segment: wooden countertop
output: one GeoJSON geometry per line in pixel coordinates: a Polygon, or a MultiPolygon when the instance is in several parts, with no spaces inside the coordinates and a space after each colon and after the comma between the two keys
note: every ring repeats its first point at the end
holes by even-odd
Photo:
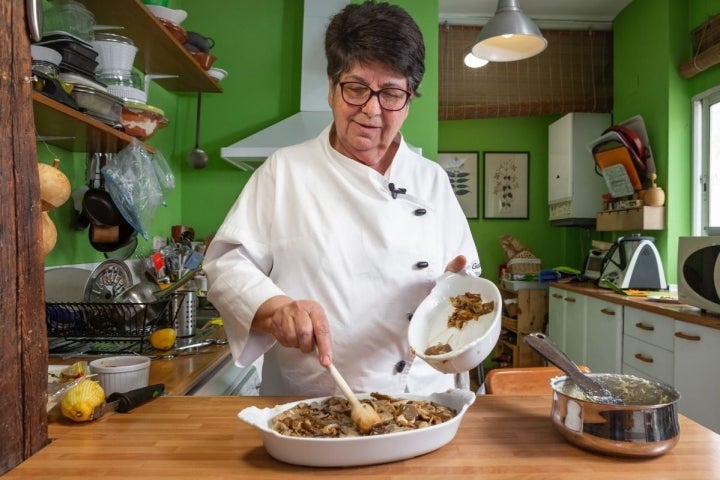
{"type": "Polygon", "coordinates": [[[684,304],[676,304],[662,303],[643,297],[618,294],[608,289],[603,289],[590,282],[551,282],[549,286],[577,293],[590,296],[611,302],[632,307],[670,317],[679,320],[697,324],[713,328],[720,329],[720,314],[705,312],[698,308],[684,304]]]}
{"type": "Polygon", "coordinates": [[[201,382],[214,370],[223,364],[230,355],[230,351],[228,345],[210,345],[202,348],[202,353],[178,356],[172,359],[162,359],[152,360],[150,370],[149,384],[164,383],[167,395],[184,395],[201,382]]]}
{"type": "Polygon", "coordinates": [[[720,435],[680,415],[681,435],[678,444],[663,456],[647,459],[621,459],[586,452],[566,442],[552,427],[549,416],[552,399],[550,395],[508,397],[481,394],[465,415],[455,438],[442,448],[422,456],[394,463],[350,468],[309,468],[281,463],[266,454],[259,431],[237,419],[237,412],[248,406],[273,406],[293,399],[276,397],[193,397],[163,396],[126,414],[109,414],[91,423],[75,424],[62,417],[50,421],[49,429],[50,444],[6,474],[3,478],[51,478],[55,480],[108,477],[158,480],[165,478],[179,480],[251,478],[255,480],[293,478],[312,476],[331,478],[395,479],[530,479],[591,479],[626,478],[653,479],[657,478],[698,479],[720,478],[720,435]]]}
{"type": "MultiPolygon", "coordinates": [[[[152,359],[149,376],[149,384],[163,383],[165,387],[165,393],[169,395],[185,395],[194,387],[199,384],[216,369],[222,365],[231,355],[229,347],[226,343],[225,345],[209,345],[199,348],[197,353],[179,355],[171,359],[152,359]]],[[[60,359],[52,357],[48,360],[51,365],[68,365],[80,360],[91,362],[94,358],[82,357],[84,358],[74,357],[60,359]]],[[[207,335],[207,338],[225,338],[225,333],[222,327],[207,335]]],[[[179,341],[176,346],[183,345],[179,341]]]]}

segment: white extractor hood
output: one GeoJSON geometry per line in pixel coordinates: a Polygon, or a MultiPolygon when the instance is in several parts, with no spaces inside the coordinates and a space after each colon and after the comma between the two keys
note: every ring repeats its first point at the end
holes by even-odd
{"type": "Polygon", "coordinates": [[[280,147],[292,145],[317,136],[323,128],[331,122],[332,116],[327,100],[327,85],[326,62],[324,54],[324,33],[331,16],[348,4],[348,0],[305,0],[303,22],[301,103],[299,112],[267,128],[226,147],[221,148],[220,157],[244,170],[251,170],[280,147]]]}

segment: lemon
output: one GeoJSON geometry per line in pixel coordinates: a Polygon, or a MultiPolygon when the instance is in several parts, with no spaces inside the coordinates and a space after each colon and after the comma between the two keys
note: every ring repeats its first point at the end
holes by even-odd
{"type": "Polygon", "coordinates": [[[63,397],[61,401],[61,413],[66,417],[76,422],[84,422],[92,419],[92,414],[95,407],[99,406],[105,402],[105,392],[98,382],[88,379],[84,379],[68,391],[63,397]]]}
{"type": "Polygon", "coordinates": [[[71,365],[62,369],[61,371],[61,375],[66,378],[70,378],[72,379],[79,378],[86,374],[85,368],[86,362],[80,361],[74,363],[71,365]]]}
{"type": "Polygon", "coordinates": [[[149,336],[149,341],[151,345],[155,348],[159,350],[167,350],[173,347],[177,336],[175,329],[170,327],[156,330],[149,336]]]}

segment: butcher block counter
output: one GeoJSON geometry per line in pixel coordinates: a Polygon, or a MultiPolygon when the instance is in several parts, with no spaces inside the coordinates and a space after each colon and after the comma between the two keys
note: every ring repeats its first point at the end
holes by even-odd
{"type": "Polygon", "coordinates": [[[269,456],[263,447],[259,431],[237,419],[237,412],[248,406],[268,407],[298,399],[274,397],[214,397],[166,396],[158,398],[126,414],[111,413],[91,423],[75,424],[63,418],[51,419],[48,430],[51,443],[4,476],[8,479],[22,478],[67,479],[113,478],[194,480],[250,478],[254,480],[317,477],[325,478],[418,480],[423,479],[592,479],[625,478],[648,479],[701,479],[720,478],[720,435],[680,415],[681,435],[677,445],[663,456],[647,459],[621,459],[589,453],[570,445],[553,429],[549,417],[552,400],[550,395],[512,397],[484,395],[478,397],[465,416],[454,439],[444,447],[419,457],[392,463],[360,467],[336,468],[310,468],[282,463],[269,456]]]}
{"type": "MultiPolygon", "coordinates": [[[[165,385],[165,393],[171,395],[185,395],[194,387],[205,380],[230,357],[230,350],[227,344],[212,344],[197,348],[196,352],[185,351],[173,358],[158,358],[151,361],[149,376],[149,384],[161,383],[165,385]]],[[[52,365],[68,365],[80,360],[89,362],[94,358],[78,357],[59,358],[51,357],[48,362],[52,365]]],[[[202,339],[225,338],[224,328],[221,327],[202,337],[202,339]]],[[[186,343],[194,340],[184,339],[186,343]]]]}
{"type": "Polygon", "coordinates": [[[679,303],[661,303],[645,296],[623,295],[608,289],[601,288],[592,283],[586,282],[552,282],[548,284],[553,287],[601,299],[607,301],[670,317],[674,319],[697,324],[716,329],[720,329],[720,314],[705,312],[696,307],[679,303]]]}

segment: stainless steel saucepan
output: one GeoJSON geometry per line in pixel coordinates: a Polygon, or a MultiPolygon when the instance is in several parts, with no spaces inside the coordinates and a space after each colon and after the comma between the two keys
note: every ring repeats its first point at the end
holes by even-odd
{"type": "MultiPolygon", "coordinates": [[[[614,403],[588,393],[568,375],[555,377],[550,382],[553,392],[551,419],[553,426],[567,441],[581,448],[606,455],[630,457],[652,457],[661,455],[675,446],[679,440],[680,430],[677,412],[677,404],[681,396],[676,389],[663,383],[626,374],[610,373],[590,373],[585,375],[608,391],[619,401],[614,403]]],[[[528,344],[539,339],[544,342],[544,335],[528,334],[534,338],[528,344]]]]}

